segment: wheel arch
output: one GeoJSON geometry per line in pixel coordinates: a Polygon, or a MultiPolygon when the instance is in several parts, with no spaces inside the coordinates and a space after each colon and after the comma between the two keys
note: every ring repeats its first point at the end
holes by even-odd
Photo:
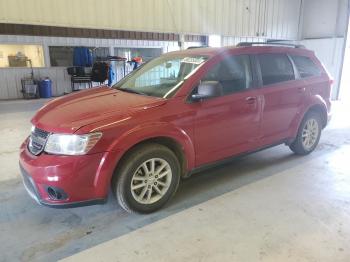
{"type": "Polygon", "coordinates": [[[294,119],[291,125],[291,129],[290,138],[287,144],[291,143],[293,141],[297,134],[301,124],[306,115],[311,112],[315,112],[319,114],[320,114],[322,122],[322,128],[323,128],[327,125],[328,121],[327,105],[323,98],[321,96],[317,95],[311,98],[309,102],[309,105],[304,108],[294,119]]]}
{"type": "Polygon", "coordinates": [[[118,152],[118,159],[116,162],[116,168],[122,160],[131,150],[140,145],[147,143],[157,143],[166,146],[175,153],[180,162],[182,173],[181,175],[186,175],[188,171],[194,168],[195,162],[195,152],[192,140],[190,136],[186,131],[175,126],[170,123],[163,123],[161,122],[138,126],[118,137],[110,146],[109,151],[118,152]]]}
{"type": "Polygon", "coordinates": [[[321,133],[321,129],[325,127],[327,123],[328,118],[326,108],[320,104],[315,104],[311,106],[310,106],[303,115],[303,116],[299,124],[299,125],[296,137],[288,144],[290,148],[295,154],[300,155],[306,155],[312,152],[316,147],[319,141],[321,133]],[[320,119],[322,127],[319,127],[319,129],[314,141],[309,145],[305,145],[303,141],[303,131],[305,127],[304,122],[305,124],[308,119],[313,119],[308,117],[310,117],[310,113],[314,113],[312,114],[320,117],[320,119]]]}
{"type": "Polygon", "coordinates": [[[321,118],[322,122],[322,128],[325,128],[327,124],[328,120],[327,110],[325,106],[320,104],[316,104],[310,107],[309,108],[304,115],[304,116],[311,112],[314,112],[319,114],[321,118]]]}
{"type": "MultiPolygon", "coordinates": [[[[95,177],[94,183],[94,187],[98,188],[99,193],[105,195],[108,191],[113,179],[116,171],[129,152],[137,146],[147,143],[157,143],[165,146],[172,150],[178,158],[181,166],[181,175],[184,176],[195,167],[195,153],[193,143],[190,135],[183,130],[178,128],[170,123],[149,123],[151,124],[140,125],[119,135],[113,142],[111,142],[106,150],[105,156],[102,160],[95,177]]],[[[112,132],[109,136],[113,136],[112,132]]]]}
{"type": "Polygon", "coordinates": [[[188,159],[185,152],[183,147],[180,142],[178,142],[175,138],[167,136],[154,136],[156,137],[151,137],[140,141],[134,144],[124,151],[116,166],[116,170],[119,165],[128,155],[130,153],[136,148],[143,145],[154,143],[162,145],[168,148],[175,154],[179,161],[181,169],[181,175],[182,177],[186,175],[188,171],[188,159]]]}

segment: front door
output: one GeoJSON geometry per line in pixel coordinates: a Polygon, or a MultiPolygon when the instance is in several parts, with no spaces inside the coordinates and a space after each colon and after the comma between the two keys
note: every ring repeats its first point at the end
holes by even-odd
{"type": "Polygon", "coordinates": [[[261,100],[258,94],[259,90],[252,88],[253,85],[250,60],[248,55],[238,55],[236,56],[227,56],[214,65],[206,74],[201,81],[217,81],[222,85],[223,92],[222,96],[212,98],[199,102],[193,103],[196,112],[194,132],[195,132],[195,137],[196,165],[198,166],[220,160],[254,149],[258,145],[257,140],[259,132],[261,100]]]}

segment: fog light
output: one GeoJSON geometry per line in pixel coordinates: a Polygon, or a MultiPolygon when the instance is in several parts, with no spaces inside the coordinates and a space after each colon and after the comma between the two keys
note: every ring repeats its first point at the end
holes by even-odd
{"type": "Polygon", "coordinates": [[[66,193],[62,190],[54,187],[49,186],[48,188],[47,186],[47,191],[48,195],[51,200],[63,200],[67,198],[67,197],[66,193]]]}

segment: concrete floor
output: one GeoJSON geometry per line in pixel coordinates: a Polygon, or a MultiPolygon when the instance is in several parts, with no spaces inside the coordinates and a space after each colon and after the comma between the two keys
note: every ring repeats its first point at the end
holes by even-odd
{"type": "Polygon", "coordinates": [[[29,118],[44,101],[38,100],[34,102],[22,101],[0,103],[0,211],[0,261],[52,261],[65,258],[70,261],[84,260],[93,261],[133,261],[143,259],[147,261],[303,261],[350,261],[350,168],[347,164],[350,153],[350,122],[347,108],[341,104],[334,105],[334,117],[331,124],[324,132],[318,148],[314,153],[306,157],[295,157],[286,146],[275,147],[234,161],[227,165],[203,172],[183,182],[175,197],[167,207],[159,212],[149,215],[131,215],[123,211],[111,196],[106,205],[63,210],[58,210],[39,206],[29,198],[22,185],[19,175],[17,164],[18,146],[30,130],[29,118]]]}

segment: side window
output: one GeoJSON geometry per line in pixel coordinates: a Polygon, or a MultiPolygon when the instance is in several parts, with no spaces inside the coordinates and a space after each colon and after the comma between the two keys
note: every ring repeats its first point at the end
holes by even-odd
{"type": "Polygon", "coordinates": [[[303,56],[297,56],[293,55],[292,58],[294,62],[296,67],[299,72],[301,78],[305,78],[313,76],[319,76],[321,73],[320,69],[318,68],[310,58],[303,56]]]}
{"type": "Polygon", "coordinates": [[[287,56],[283,54],[262,54],[257,56],[260,64],[262,77],[263,85],[268,85],[286,81],[293,80],[295,79],[294,72],[292,64],[287,56]]]}
{"type": "Polygon", "coordinates": [[[208,72],[202,79],[202,81],[218,81],[222,85],[223,89],[224,95],[232,93],[237,92],[250,88],[252,85],[252,76],[250,64],[250,60],[248,55],[238,55],[236,56],[229,56],[225,58],[211,69],[208,72]]]}

